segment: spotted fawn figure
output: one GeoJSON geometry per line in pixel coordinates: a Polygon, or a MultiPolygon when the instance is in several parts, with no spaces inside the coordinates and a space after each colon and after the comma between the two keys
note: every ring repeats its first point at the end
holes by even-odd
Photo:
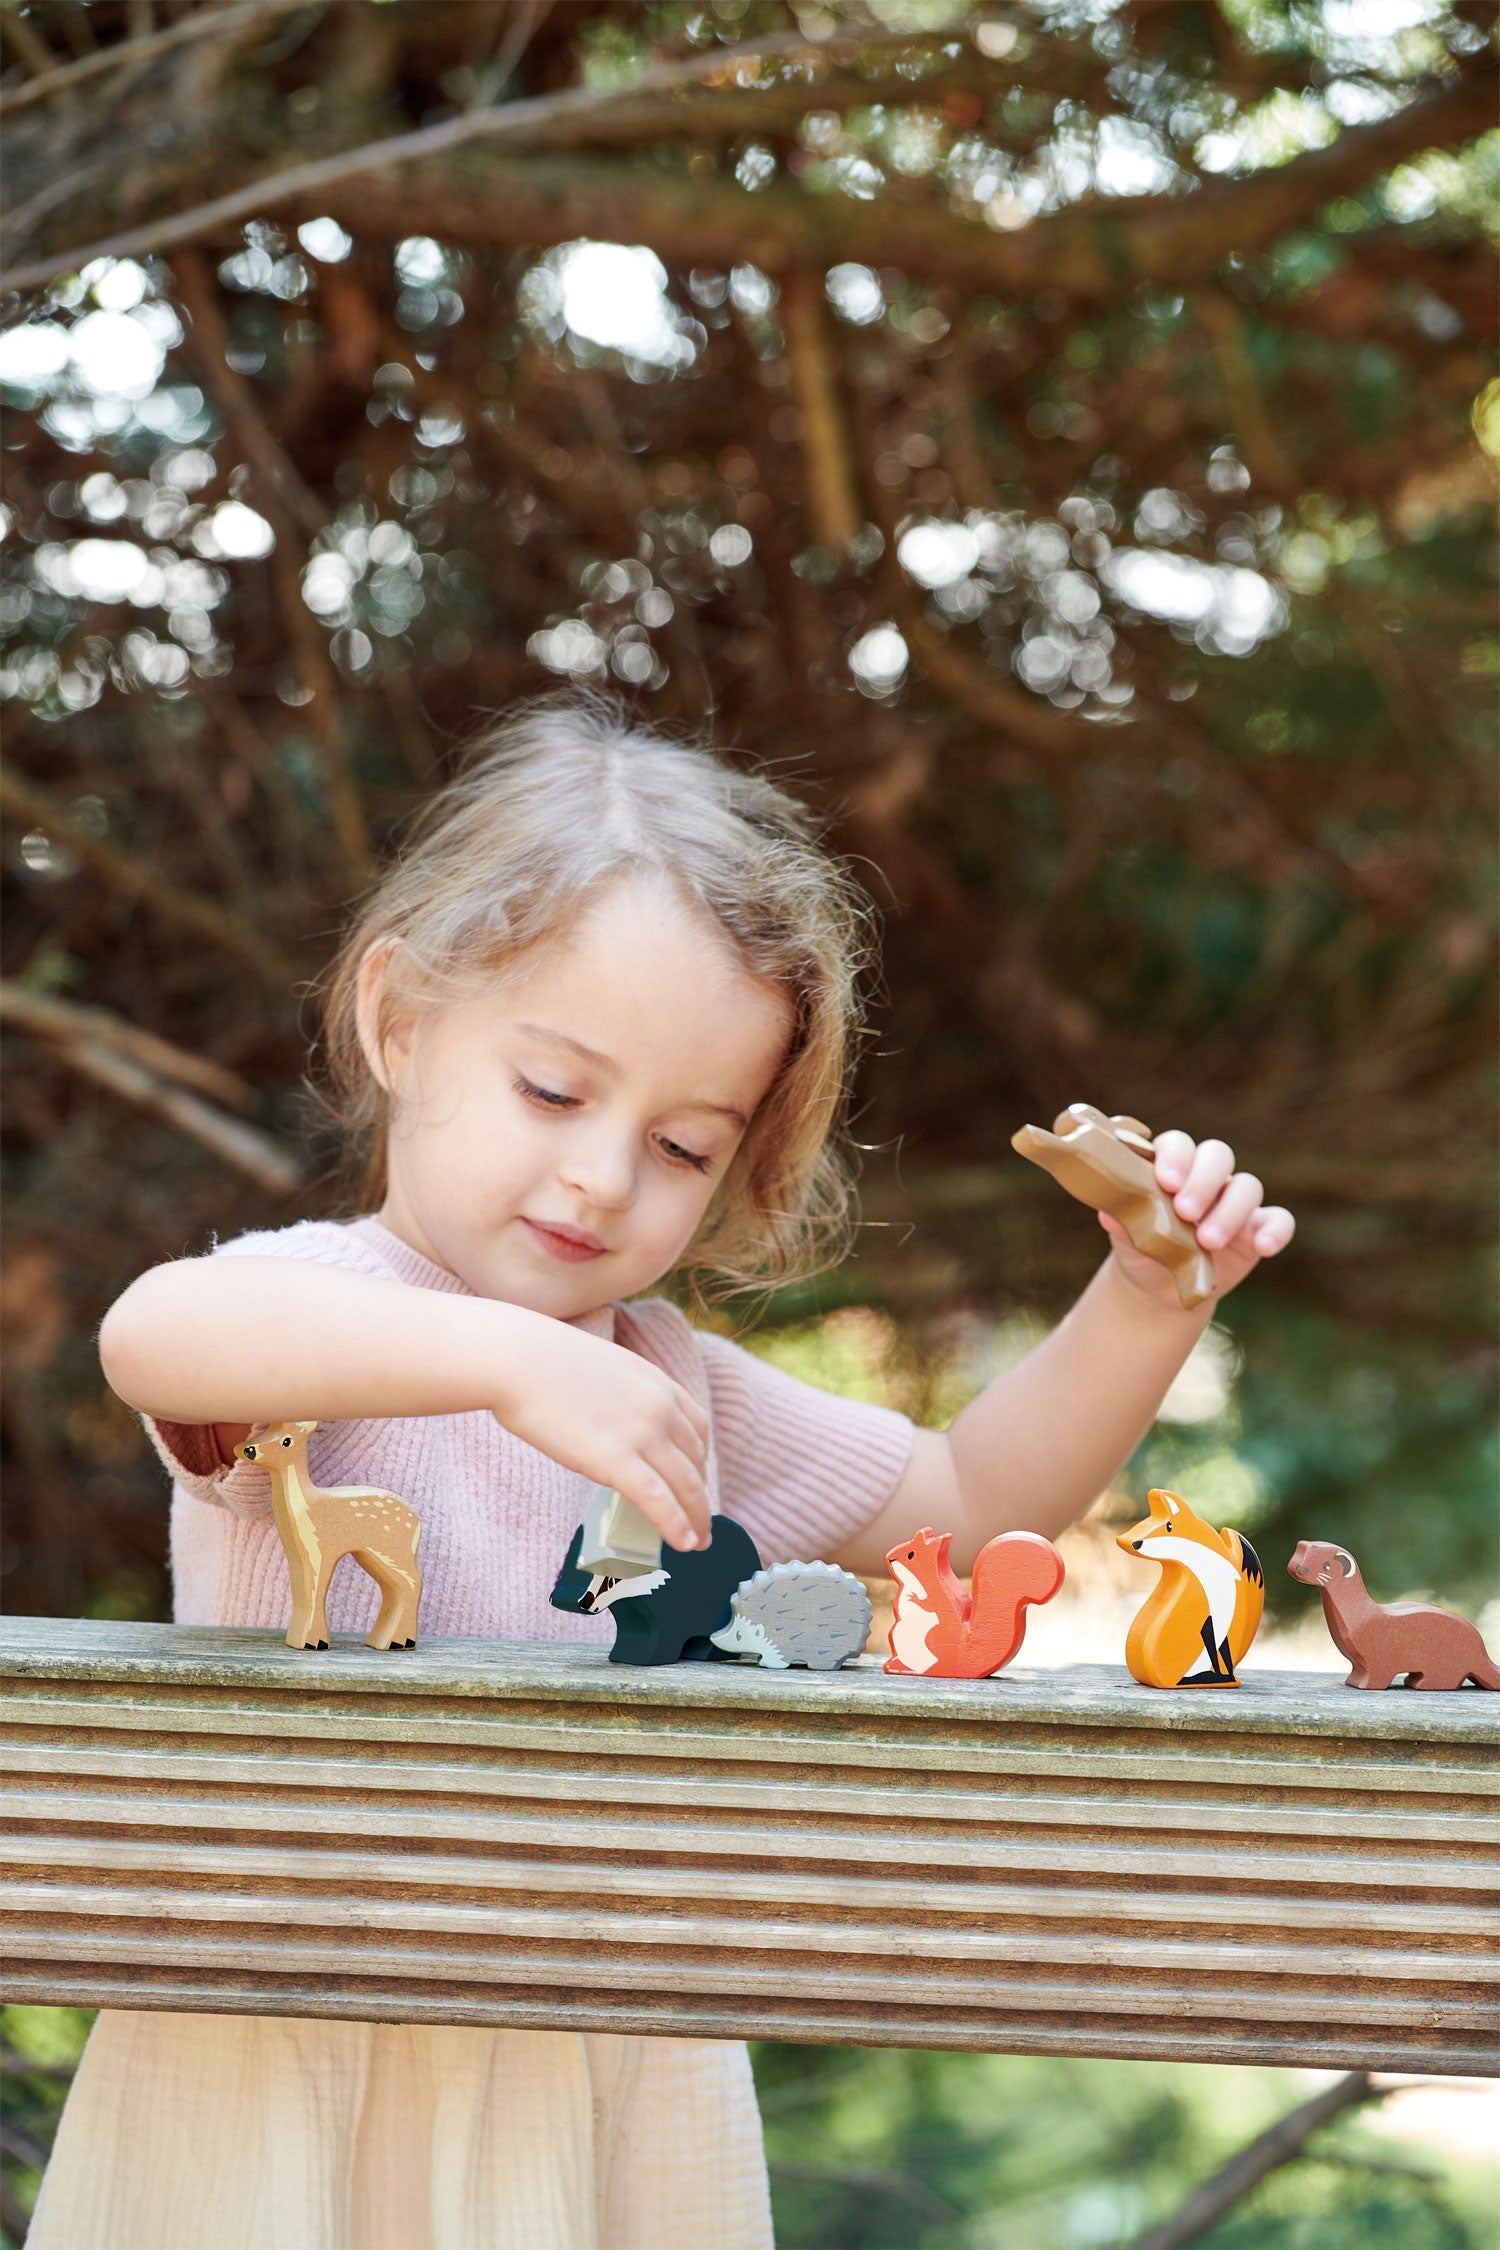
{"type": "Polygon", "coordinates": [[[1162,1577],[1133,1622],[1127,1638],[1126,1661],[1134,1678],[1152,1687],[1238,1687],[1236,1668],[1253,1641],[1264,1607],[1264,1577],[1255,1549],[1234,1530],[1217,1531],[1174,1493],[1154,1489],[1148,1494],[1149,1516],[1117,1537],[1120,1547],[1162,1566],[1162,1577]]]}
{"type": "Polygon", "coordinates": [[[334,1566],[348,1553],[377,1584],[383,1597],[379,1615],[366,1640],[371,1649],[414,1648],[423,1580],[415,1557],[421,1534],[421,1521],[414,1509],[395,1494],[375,1487],[318,1487],[307,1462],[307,1440],[319,1425],[315,1420],[270,1424],[233,1448],[236,1458],[267,1470],[271,1478],[273,1517],[289,1562],[292,1591],[292,1623],[285,1640],[290,1648],[329,1647],[326,1596],[334,1566]]]}

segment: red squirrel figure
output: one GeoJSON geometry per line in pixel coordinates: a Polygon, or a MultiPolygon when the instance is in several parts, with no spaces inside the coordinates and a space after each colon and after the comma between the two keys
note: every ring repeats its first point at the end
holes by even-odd
{"type": "Polygon", "coordinates": [[[1026,1606],[1049,1601],[1064,1581],[1064,1563],[1057,1549],[1046,1538],[1027,1532],[1004,1533],[988,1542],[976,1557],[970,1594],[957,1579],[947,1559],[952,1536],[924,1528],[888,1554],[887,1562],[897,1590],[886,1671],[935,1677],[982,1678],[1010,1663],[1023,1642],[1026,1606]]]}

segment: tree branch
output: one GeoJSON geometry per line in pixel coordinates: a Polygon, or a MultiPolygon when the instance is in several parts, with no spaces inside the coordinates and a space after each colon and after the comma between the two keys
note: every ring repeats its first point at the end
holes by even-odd
{"type": "MultiPolygon", "coordinates": [[[[603,109],[613,97],[578,89],[476,112],[263,177],[220,197],[99,241],[58,251],[0,277],[0,288],[31,288],[99,256],[135,256],[194,240],[278,208],[316,207],[362,235],[396,238],[420,228],[461,247],[486,248],[555,244],[584,236],[640,241],[688,263],[746,259],[778,272],[851,261],[885,264],[979,290],[1027,292],[1046,287],[1077,298],[1115,298],[1142,281],[1177,288],[1211,273],[1228,253],[1259,250],[1327,203],[1424,147],[1452,145],[1488,128],[1497,71],[1490,58],[1385,119],[1344,131],[1332,146],[1242,179],[1212,181],[1192,194],[1073,206],[1001,235],[934,202],[908,203],[887,193],[869,204],[777,185],[754,195],[722,180],[682,181],[633,166],[540,159],[520,166],[495,155],[496,144],[524,145],[541,104],[603,109]]],[[[642,83],[653,90],[692,84],[772,51],[767,44],[658,68],[642,83]]]]}
{"type": "Polygon", "coordinates": [[[814,273],[789,274],[780,305],[793,384],[803,418],[810,528],[815,541],[838,557],[844,554],[862,526],[863,514],[858,499],[852,450],[838,390],[837,370],[822,279],[814,273]]]}
{"type": "Polygon", "coordinates": [[[77,1008],[0,984],[0,1019],[41,1038],[75,1071],[181,1130],[275,1196],[290,1194],[300,1183],[302,1169],[296,1157],[258,1128],[228,1117],[140,1060],[142,1049],[165,1055],[172,1062],[171,1078],[182,1079],[189,1069],[213,1069],[194,1058],[95,1010],[77,1008]],[[94,1028],[102,1020],[107,1028],[103,1037],[94,1028]]]}
{"type": "Polygon", "coordinates": [[[311,491],[263,417],[252,384],[229,366],[227,357],[230,341],[208,264],[200,250],[183,249],[172,263],[177,297],[191,320],[182,348],[223,409],[246,458],[264,474],[286,513],[307,533],[314,536],[326,527],[329,512],[311,491]]]}
{"type": "Polygon", "coordinates": [[[263,470],[271,487],[278,534],[270,575],[283,620],[297,655],[304,685],[310,692],[309,722],[318,743],[327,802],[345,858],[357,884],[368,879],[372,865],[367,823],[342,737],[336,679],[323,632],[302,599],[301,572],[290,545],[294,528],[315,537],[326,525],[328,516],[264,420],[252,385],[228,366],[229,340],[208,262],[199,250],[187,248],[179,252],[173,264],[179,297],[190,317],[189,349],[205,380],[223,403],[235,434],[249,459],[263,470]]]}
{"type": "Polygon", "coordinates": [[[98,49],[71,63],[45,69],[25,85],[0,95],[0,116],[8,116],[55,93],[65,93],[116,67],[141,64],[185,43],[228,33],[305,6],[308,0],[238,0],[240,4],[190,13],[167,27],[144,36],[133,36],[98,49]]]}
{"type": "Polygon", "coordinates": [[[11,979],[0,980],[0,1018],[43,1037],[65,1041],[83,1038],[125,1054],[157,1076],[180,1083],[236,1108],[248,1111],[256,1100],[252,1087],[238,1074],[207,1058],[200,1057],[104,1009],[85,1006],[31,990],[11,979]]]}
{"type": "Polygon", "coordinates": [[[58,74],[55,57],[30,20],[21,15],[18,8],[6,7],[0,10],[0,31],[35,82],[58,74]]]}
{"type": "Polygon", "coordinates": [[[211,900],[177,888],[141,866],[111,844],[80,831],[49,793],[11,768],[0,768],[0,806],[43,830],[114,889],[150,907],[162,917],[227,950],[250,965],[264,981],[283,992],[300,972],[283,954],[211,900]]]}
{"type": "Polygon", "coordinates": [[[1352,2106],[1383,2099],[1387,2090],[1375,2087],[1368,2072],[1358,2071],[1346,2074],[1254,2139],[1196,2192],[1175,2216],[1138,2238],[1132,2250],[1179,2250],[1200,2240],[1226,2212],[1245,2197],[1267,2174],[1295,2158],[1313,2133],[1352,2106]]]}

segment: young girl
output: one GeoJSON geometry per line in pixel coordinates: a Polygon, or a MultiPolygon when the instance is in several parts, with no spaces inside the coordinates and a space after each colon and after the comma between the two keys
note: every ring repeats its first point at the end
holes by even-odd
{"type": "MultiPolygon", "coordinates": [[[[699,1282],[777,1281],[823,1261],[840,1240],[848,1200],[837,1145],[865,924],[857,897],[789,797],[700,750],[652,737],[603,703],[564,696],[502,725],[431,805],[349,936],[332,976],[326,1038],[351,1128],[371,1145],[361,1217],[250,1234],[143,1276],[108,1313],[100,1343],[109,1383],[139,1411],[173,1478],[172,1560],[179,1621],[283,1629],[290,1587],[262,1470],[234,1460],[233,1445],[264,1421],[315,1418],[314,1474],[396,1489],[422,1514],[423,1632],[608,1643],[610,1622],[551,1610],[549,1588],[595,1482],[628,1494],[679,1550],[704,1542],[716,1508],[742,1521],[766,1561],[820,1557],[879,1574],[887,1549],[921,1523],[953,1532],[955,1564],[1010,1527],[1056,1534],[1088,1505],[1135,1446],[1212,1311],[1181,1312],[1171,1280],[1107,1220],[1111,1254],[1063,1324],[940,1433],[801,1385],[646,1293],[671,1273],[699,1282]]],[[[697,2250],[760,2250],[772,2240],[759,2125],[746,2052],[738,2043],[117,2011],[99,2017],[66,2111],[31,2243],[41,2250],[697,2250]]],[[[1293,1232],[1222,1143],[1170,1131],[1157,1140],[1157,1173],[1231,1288],[1293,1232]]],[[[378,1597],[364,1574],[341,1565],[328,1606],[335,1631],[366,1631],[378,1597]]]]}

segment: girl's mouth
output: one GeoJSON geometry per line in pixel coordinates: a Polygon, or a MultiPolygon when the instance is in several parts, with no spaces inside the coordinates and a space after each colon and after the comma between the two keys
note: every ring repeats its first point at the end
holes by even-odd
{"type": "Polygon", "coordinates": [[[604,1254],[604,1246],[591,1238],[579,1238],[560,1232],[523,1216],[523,1223],[529,1231],[533,1240],[550,1255],[562,1262],[585,1262],[604,1254]]]}

